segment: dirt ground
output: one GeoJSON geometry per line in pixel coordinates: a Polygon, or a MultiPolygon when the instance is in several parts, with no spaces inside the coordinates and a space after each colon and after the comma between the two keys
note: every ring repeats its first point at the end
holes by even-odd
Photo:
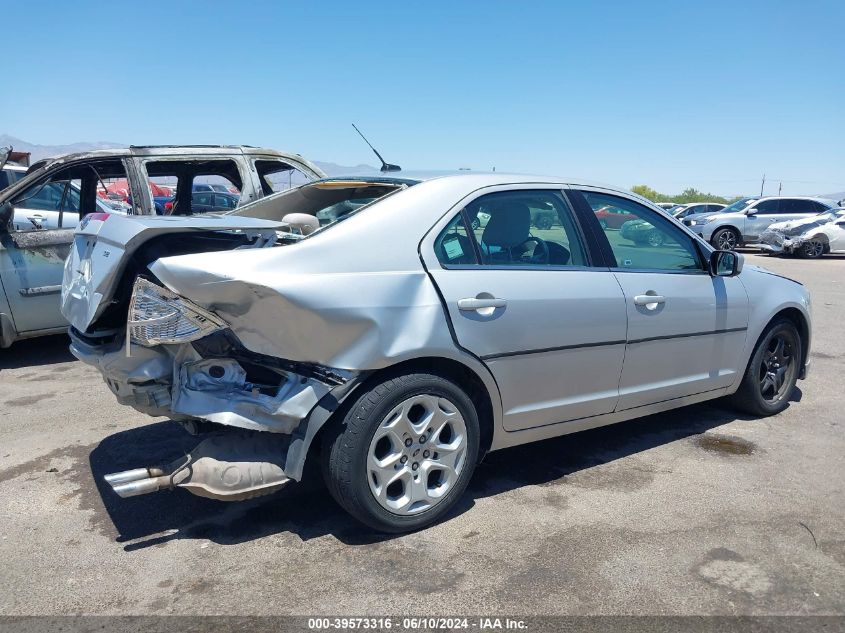
{"type": "Polygon", "coordinates": [[[695,406],[605,428],[491,454],[477,472],[463,501],[449,520],[419,533],[398,537],[376,536],[349,518],[335,504],[316,478],[273,496],[237,504],[207,501],[180,490],[122,500],[104,487],[103,474],[173,458],[197,442],[175,424],[143,416],[117,404],[95,370],[72,359],[63,336],[23,342],[0,352],[0,614],[399,614],[442,615],[476,613],[559,614],[845,614],[845,425],[842,372],[845,367],[845,257],[811,261],[748,256],[747,264],[760,264],[804,282],[813,292],[815,327],[810,375],[785,413],[765,421],[743,417],[717,404],[695,406]]]}

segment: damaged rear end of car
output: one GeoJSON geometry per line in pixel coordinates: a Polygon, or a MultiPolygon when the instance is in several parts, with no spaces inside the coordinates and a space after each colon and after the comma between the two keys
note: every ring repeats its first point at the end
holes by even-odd
{"type": "MultiPolygon", "coordinates": [[[[365,361],[349,349],[358,341],[375,341],[365,329],[377,327],[379,319],[371,314],[360,314],[363,325],[355,323],[354,306],[339,318],[347,330],[314,314],[337,340],[320,346],[306,344],[305,335],[321,333],[307,323],[314,310],[301,295],[313,286],[311,278],[300,284],[301,275],[289,275],[292,289],[283,300],[269,284],[248,282],[240,272],[262,270],[273,280],[285,275],[277,260],[245,263],[244,255],[284,251],[307,234],[291,224],[291,214],[280,220],[261,218],[280,214],[267,210],[271,202],[256,204],[255,218],[237,214],[188,218],[93,215],[86,217],[77,229],[65,270],[62,292],[62,312],[70,323],[71,352],[80,360],[97,368],[119,402],[151,416],[164,416],[207,438],[186,455],[170,463],[154,463],[105,476],[114,491],[123,498],[179,487],[203,497],[235,501],[271,493],[302,477],[305,457],[316,434],[348,392],[368,374],[353,368],[365,361]],[[268,331],[262,320],[277,321],[274,329],[284,343],[280,346],[254,340],[257,331],[268,331]],[[337,352],[348,355],[343,369],[318,360],[338,358],[337,352]],[[344,330],[351,344],[343,342],[344,330]]],[[[387,285],[408,287],[407,275],[399,275],[387,285]]],[[[376,193],[384,194],[403,188],[397,185],[376,193]]],[[[425,274],[412,272],[420,284],[425,274]]],[[[339,195],[332,185],[332,204],[339,195]]],[[[336,275],[334,283],[347,283],[336,275]]]]}
{"type": "Polygon", "coordinates": [[[273,247],[280,224],[251,218],[225,219],[193,219],[117,218],[101,214],[89,217],[79,229],[66,265],[62,296],[63,312],[70,322],[71,352],[79,359],[98,368],[118,401],[148,415],[169,417],[194,432],[203,427],[220,429],[184,457],[169,464],[156,464],[109,475],[105,478],[119,496],[128,497],[181,486],[200,496],[226,500],[238,500],[272,492],[301,475],[302,460],[288,460],[297,427],[324,395],[346,382],[351,374],[248,352],[240,343],[222,318],[165,288],[147,267],[162,256],[273,247]]]}

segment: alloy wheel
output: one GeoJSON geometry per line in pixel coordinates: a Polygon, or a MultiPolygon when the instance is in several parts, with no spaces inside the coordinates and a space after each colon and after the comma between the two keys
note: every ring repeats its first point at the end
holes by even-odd
{"type": "Polygon", "coordinates": [[[810,240],[804,244],[804,253],[805,257],[810,258],[818,258],[822,256],[824,252],[824,244],[819,240],[810,240]]]}
{"type": "Polygon", "coordinates": [[[737,238],[734,232],[730,230],[724,230],[717,236],[717,245],[720,250],[733,250],[737,245],[737,238]]]}
{"type": "Polygon", "coordinates": [[[436,506],[455,485],[464,466],[467,446],[467,431],[466,424],[458,408],[448,399],[432,394],[420,394],[407,399],[394,408],[377,428],[371,441],[367,456],[367,476],[370,490],[378,503],[390,512],[400,515],[414,515],[436,506]]]}
{"type": "Polygon", "coordinates": [[[780,332],[769,341],[763,354],[758,374],[761,396],[766,402],[773,403],[777,402],[785,397],[787,388],[794,383],[793,376],[797,367],[794,351],[796,347],[795,342],[789,332],[780,332]]]}

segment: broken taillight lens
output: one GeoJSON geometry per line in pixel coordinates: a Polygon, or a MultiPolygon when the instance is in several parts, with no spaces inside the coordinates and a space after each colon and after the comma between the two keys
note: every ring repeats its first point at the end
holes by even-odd
{"type": "Polygon", "coordinates": [[[153,346],[163,344],[177,344],[190,342],[226,328],[227,324],[217,316],[170,291],[139,277],[135,283],[129,309],[127,326],[129,341],[145,346],[153,346]]]}

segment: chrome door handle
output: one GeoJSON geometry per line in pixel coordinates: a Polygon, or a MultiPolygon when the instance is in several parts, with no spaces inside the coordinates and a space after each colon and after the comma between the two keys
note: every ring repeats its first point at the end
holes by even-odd
{"type": "Polygon", "coordinates": [[[644,294],[646,295],[638,295],[634,297],[634,304],[642,306],[646,306],[650,304],[662,304],[666,302],[666,298],[664,296],[656,295],[644,294]]]}
{"type": "Polygon", "coordinates": [[[505,299],[497,298],[477,298],[465,298],[458,300],[458,309],[464,311],[470,311],[488,308],[503,308],[507,305],[507,301],[505,299]]]}

